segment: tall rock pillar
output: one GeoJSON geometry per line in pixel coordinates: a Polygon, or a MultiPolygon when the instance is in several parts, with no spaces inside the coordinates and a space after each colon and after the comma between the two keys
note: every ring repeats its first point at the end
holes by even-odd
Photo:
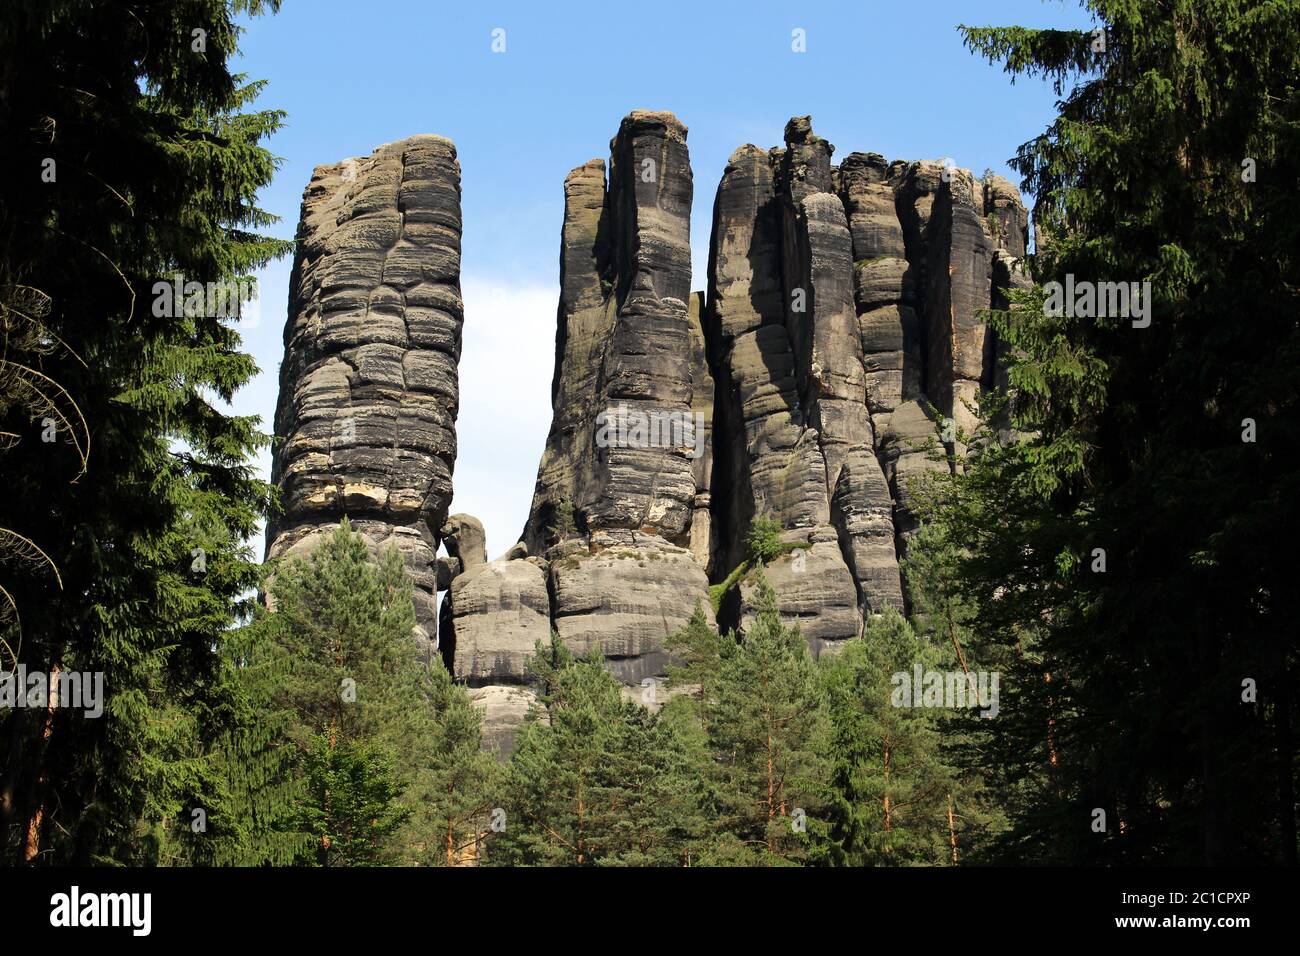
{"type": "Polygon", "coordinates": [[[440,136],[422,135],[381,146],[368,157],[317,167],[304,194],[284,337],[272,478],[281,491],[283,513],[267,527],[267,558],[304,555],[345,516],[375,550],[393,544],[400,550],[414,585],[419,639],[428,650],[436,643],[436,551],[452,493],[463,306],[460,291],[460,171],[454,145],[440,136]]]}
{"type": "Polygon", "coordinates": [[[643,701],[654,705],[668,665],[664,640],[683,626],[698,603],[712,621],[707,572],[712,550],[709,433],[712,424],[713,382],[707,362],[699,298],[690,292],[689,216],[694,189],[684,126],[670,113],[635,111],[624,119],[610,146],[609,164],[595,159],[573,170],[566,179],[551,425],[538,473],[532,505],[520,542],[505,557],[453,578],[443,617],[457,677],[468,681],[503,743],[510,724],[517,723],[530,678],[524,666],[536,640],[553,631],[578,656],[601,648],[610,671],[643,701]]]}

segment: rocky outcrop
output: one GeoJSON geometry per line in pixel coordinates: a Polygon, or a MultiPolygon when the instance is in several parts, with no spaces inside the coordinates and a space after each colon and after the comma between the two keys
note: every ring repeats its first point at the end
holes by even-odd
{"type": "MultiPolygon", "coordinates": [[[[611,144],[608,184],[603,161],[593,160],[573,170],[566,180],[551,426],[522,540],[504,559],[452,579],[444,611],[444,655],[453,661],[456,676],[479,688],[526,684],[523,664],[537,635],[553,632],[575,653],[586,654],[600,647],[612,672],[629,687],[662,680],[668,666],[663,641],[685,623],[698,603],[709,609],[708,570],[712,547],[710,488],[713,472],[709,441],[715,399],[702,322],[702,296],[690,292],[689,218],[693,187],[684,127],[672,114],[637,111],[625,118],[611,144]]],[[[486,692],[484,707],[497,706],[486,692]]]]}
{"type": "Polygon", "coordinates": [[[266,529],[269,558],[306,554],[345,515],[375,550],[393,543],[401,552],[413,580],[420,641],[428,649],[436,644],[435,605],[439,532],[451,499],[463,311],[460,293],[460,172],[452,142],[429,134],[381,146],[368,157],[317,167],[304,194],[291,282],[275,429],[278,437],[271,476],[282,494],[283,514],[266,529]]]}
{"type": "MultiPolygon", "coordinates": [[[[710,261],[708,325],[719,389],[717,431],[726,431],[725,460],[734,494],[717,505],[721,555],[728,570],[744,559],[744,539],[756,514],[774,519],[792,542],[813,545],[772,564],[767,575],[786,615],[796,620],[815,649],[838,643],[860,632],[864,613],[902,604],[887,488],[874,453],[874,431],[867,403],[868,373],[855,303],[852,233],[845,206],[835,191],[836,173],[830,162],[834,147],[814,134],[807,116],[788,123],[785,148],[765,153],[749,145],[733,153],[717,193],[710,261]]],[[[736,616],[742,626],[750,613],[750,588],[742,586],[736,616]]],[[[715,464],[715,487],[722,484],[715,464]]],[[[870,212],[857,210],[862,223],[870,212]]]]}
{"type": "Polygon", "coordinates": [[[496,752],[501,760],[514,752],[517,733],[537,701],[536,693],[529,687],[510,685],[487,685],[482,687],[471,687],[468,692],[472,704],[482,715],[481,735],[483,749],[496,752]]]}
{"type": "Polygon", "coordinates": [[[527,659],[554,634],[577,655],[599,649],[630,697],[654,704],[669,663],[664,641],[701,605],[712,623],[745,631],[754,619],[758,577],[746,573],[723,595],[715,622],[709,591],[745,561],[748,534],[758,516],[777,521],[786,551],[764,570],[782,610],[820,655],[859,633],[868,615],[905,604],[899,562],[916,522],[910,479],[958,461],[959,437],[980,425],[980,395],[1000,379],[1003,348],[981,318],[982,309],[1006,307],[1026,249],[1027,215],[1012,184],[934,162],[888,161],[877,153],[851,153],[836,167],[833,146],[814,133],[809,116],[791,119],[779,149],[742,146],[731,155],[715,195],[706,292],[691,292],[689,221],[694,186],[683,125],[669,113],[634,111],[623,120],[605,161],[592,159],[566,177],[550,427],[524,532],[503,557],[488,561],[482,524],[468,514],[447,515],[455,450],[456,368],[460,345],[458,169],[450,142],[424,136],[379,148],[371,157],[319,168],[305,194],[281,383],[275,475],[287,508],[268,534],[271,556],[304,553],[345,514],[375,548],[394,542],[407,559],[422,631],[483,712],[486,744],[506,754],[536,694],[527,659]],[[438,591],[445,592],[436,629],[432,609],[438,591]]]}
{"type": "MultiPolygon", "coordinates": [[[[783,247],[784,220],[771,158],[759,148],[745,145],[731,156],[715,200],[710,256],[706,334],[717,386],[713,485],[728,492],[713,499],[717,533],[715,577],[724,576],[745,558],[745,537],[754,516],[770,517],[806,543],[816,535],[832,540],[825,460],[817,432],[812,430],[803,405],[808,374],[801,375],[786,317],[783,247]]],[[[843,639],[857,633],[856,596],[847,574],[834,581],[825,575],[825,548],[821,549],[809,575],[807,554],[800,552],[767,572],[788,613],[798,616],[806,635],[814,641],[843,639]],[[806,582],[817,594],[796,598],[794,585],[806,582]]],[[[749,617],[751,593],[743,588],[726,596],[724,616],[740,621],[749,617]]],[[[806,290],[797,306],[807,306],[806,290]]]]}
{"type": "Polygon", "coordinates": [[[550,635],[550,606],[546,573],[535,564],[526,560],[502,560],[482,564],[453,579],[444,606],[446,624],[440,649],[447,664],[455,675],[473,687],[495,684],[522,684],[528,681],[526,662],[533,654],[537,643],[549,644],[550,635]]]}
{"type": "MultiPolygon", "coordinates": [[[[969,172],[931,162],[888,161],[877,153],[852,153],[837,167],[831,164],[834,147],[813,133],[810,117],[795,117],[785,128],[785,147],[766,151],[744,145],[732,155],[718,188],[711,245],[706,335],[717,388],[714,461],[715,579],[743,561],[746,535],[757,514],[777,520],[788,543],[812,546],[786,555],[766,570],[785,616],[798,622],[814,648],[832,647],[858,632],[866,615],[904,602],[898,561],[915,523],[908,480],[931,469],[949,467],[940,438],[976,428],[979,390],[993,384],[998,348],[979,311],[1006,303],[1000,291],[1025,247],[1027,217],[1013,186],[996,176],[979,183],[969,172]],[[715,492],[726,485],[733,491],[725,500],[715,492]]],[[[724,605],[723,623],[744,626],[752,612],[752,581],[746,579],[724,605]]]]}

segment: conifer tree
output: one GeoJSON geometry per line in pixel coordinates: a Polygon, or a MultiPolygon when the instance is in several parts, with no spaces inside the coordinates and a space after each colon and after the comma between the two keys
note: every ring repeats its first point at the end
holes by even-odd
{"type": "Polygon", "coordinates": [[[720,633],[710,626],[701,603],[697,602],[692,614],[682,629],[669,635],[663,646],[670,657],[667,686],[688,695],[693,713],[706,733],[712,702],[715,696],[724,652],[736,644],[734,636],[720,633]]]}
{"type": "Polygon", "coordinates": [[[667,708],[657,714],[626,698],[597,653],[576,661],[556,636],[549,649],[539,643],[531,666],[540,683],[543,706],[522,730],[510,766],[504,803],[504,830],[493,836],[488,859],[495,864],[556,865],[692,865],[707,826],[703,813],[705,752],[703,739],[683,713],[667,708]]]}
{"type": "Polygon", "coordinates": [[[1300,151],[1300,9],[1293,3],[1242,4],[1233,0],[1090,0],[1096,31],[963,28],[968,45],[1015,76],[1045,76],[1063,97],[1054,123],[1020,149],[1013,163],[1036,198],[1037,249],[1029,265],[1036,284],[990,320],[1008,346],[1016,441],[985,445],[955,476],[933,520],[963,549],[957,581],[978,616],[980,637],[1012,662],[1001,716],[987,727],[1013,823],[1002,852],[1015,861],[1167,863],[1296,862],[1294,704],[1296,697],[1296,591],[1289,579],[1298,521],[1300,360],[1298,229],[1293,209],[1300,151]],[[1137,283],[1137,314],[1104,314],[1063,301],[1051,283],[1137,283]]]}
{"type": "MultiPolygon", "coordinates": [[[[269,642],[266,625],[250,625],[234,629],[222,646],[222,656],[228,713],[221,722],[227,729],[212,743],[213,775],[206,791],[197,796],[202,807],[189,808],[189,827],[183,812],[177,829],[183,839],[180,857],[197,865],[233,866],[286,865],[310,855],[316,845],[311,832],[302,826],[301,807],[307,795],[301,753],[288,736],[296,715],[275,702],[279,687],[286,677],[291,662],[269,642]],[[197,830],[193,817],[195,809],[202,809],[205,826],[197,830]]],[[[269,612],[259,605],[254,611],[258,620],[269,612]]]]}
{"type": "Polygon", "coordinates": [[[910,623],[890,607],[882,615],[874,616],[860,637],[849,640],[839,654],[822,658],[820,670],[831,726],[830,761],[829,838],[825,844],[827,862],[837,865],[942,865],[951,863],[958,834],[955,819],[950,826],[949,809],[959,802],[965,810],[967,793],[956,768],[949,764],[943,743],[947,712],[925,707],[910,694],[900,695],[901,683],[911,683],[916,666],[927,673],[946,664],[946,654],[918,638],[910,623]]]}
{"type": "Polygon", "coordinates": [[[292,245],[258,234],[274,220],[255,206],[256,191],[269,182],[277,161],[261,144],[283,120],[279,111],[249,109],[261,88],[228,70],[239,32],[235,17],[277,7],[257,0],[141,4],[125,15],[119,5],[59,0],[12,0],[0,10],[0,272],[8,312],[39,296],[41,339],[54,347],[17,356],[66,407],[33,419],[25,401],[0,400],[8,493],[0,504],[0,528],[39,549],[49,560],[3,565],[4,587],[19,618],[5,640],[28,670],[103,673],[106,702],[103,717],[91,720],[74,711],[8,711],[0,717],[5,754],[0,773],[0,828],[11,859],[30,862],[157,862],[157,830],[195,806],[214,778],[212,743],[226,730],[212,718],[226,712],[218,650],[241,597],[256,586],[259,572],[247,543],[266,509],[270,490],[252,472],[251,457],[264,441],[253,419],[230,416],[221,407],[257,370],[241,346],[231,308],[160,309],[155,285],[173,280],[220,283],[243,279],[292,245]]]}
{"type": "Polygon", "coordinates": [[[429,865],[456,866],[479,858],[481,843],[490,832],[491,814],[499,797],[501,769],[493,755],[482,750],[482,717],[472,704],[464,687],[455,683],[438,656],[430,666],[430,703],[433,719],[424,765],[417,773],[409,798],[413,811],[406,833],[398,835],[404,845],[419,849],[413,860],[429,865]]]}
{"type": "Polygon", "coordinates": [[[270,711],[289,714],[284,734],[300,753],[299,770],[307,795],[299,803],[299,824],[315,834],[315,860],[326,865],[362,865],[387,862],[460,862],[462,851],[476,840],[475,821],[486,812],[491,757],[479,753],[479,721],[462,689],[454,686],[439,663],[434,670],[420,656],[413,633],[415,619],[410,586],[399,554],[391,548],[372,561],[363,538],[344,521],[306,559],[284,562],[268,589],[273,612],[258,617],[259,640],[279,675],[270,695],[270,711]]]}
{"type": "MultiPolygon", "coordinates": [[[[783,624],[774,593],[759,566],[757,570],[757,608],[754,622],[738,644],[734,639],[717,640],[718,657],[703,670],[715,669],[717,676],[705,708],[705,726],[714,759],[718,833],[706,860],[717,864],[776,865],[798,862],[806,856],[810,840],[824,824],[817,818],[826,795],[826,755],[828,724],[813,661],[798,628],[783,624]]],[[[691,648],[700,657],[709,655],[712,638],[691,648]]]]}

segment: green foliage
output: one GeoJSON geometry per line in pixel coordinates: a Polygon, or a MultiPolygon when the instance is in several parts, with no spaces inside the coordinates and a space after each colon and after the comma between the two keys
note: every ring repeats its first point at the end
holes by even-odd
{"type": "Polygon", "coordinates": [[[986,447],[953,477],[928,518],[956,550],[954,588],[978,621],[975,653],[1006,660],[1003,713],[972,740],[994,771],[1012,823],[998,858],[1020,862],[1224,863],[1296,862],[1294,710],[1297,688],[1296,591],[1290,580],[1300,486],[1299,226],[1294,211],[1294,184],[1300,171],[1300,9],[1293,3],[1244,4],[1230,0],[1096,0],[1087,4],[1106,33],[1105,52],[1093,51],[1089,33],[984,28],[964,30],[968,46],[1017,75],[1046,75],[1063,94],[1056,121],[1019,150],[1013,162],[1037,200],[1033,289],[1014,295],[1013,307],[990,317],[1010,351],[1011,415],[1020,440],[986,447]],[[1043,283],[1077,281],[1151,281],[1151,324],[1137,329],[1125,318],[1046,315],[1043,283]],[[1090,830],[1094,807],[1108,812],[1106,833],[1090,830]],[[1254,702],[1242,700],[1246,677],[1265,689],[1254,702]],[[1257,440],[1243,441],[1244,419],[1257,423],[1257,440]],[[1106,569],[1096,570],[1096,548],[1105,552],[1106,569]]]}
{"type": "Polygon", "coordinates": [[[430,667],[430,703],[434,718],[423,761],[406,800],[414,809],[404,832],[398,836],[402,844],[411,848],[411,861],[426,865],[455,866],[477,857],[479,846],[490,824],[490,814],[501,783],[502,771],[493,755],[482,750],[482,716],[473,706],[465,689],[454,681],[438,657],[430,667]]]}
{"type": "Polygon", "coordinates": [[[570,498],[564,497],[555,505],[555,524],[548,527],[548,531],[552,537],[561,542],[576,536],[577,529],[574,506],[570,498]]]}
{"type": "MultiPolygon", "coordinates": [[[[226,684],[221,698],[229,703],[224,732],[212,743],[213,773],[208,790],[197,798],[206,813],[207,828],[196,833],[182,813],[178,830],[183,842],[178,851],[195,864],[226,866],[290,865],[313,849],[312,834],[299,827],[306,783],[299,771],[300,751],[286,738],[293,714],[274,705],[274,698],[290,662],[267,642],[265,625],[243,627],[232,631],[222,647],[223,678],[226,684]]],[[[259,619],[267,613],[260,605],[255,611],[259,619]]]]}
{"type": "Polygon", "coordinates": [[[672,709],[653,714],[623,697],[619,684],[605,669],[599,653],[576,661],[556,636],[549,649],[539,643],[531,666],[540,683],[543,713],[536,713],[520,733],[510,767],[504,802],[504,830],[493,836],[487,860],[495,864],[560,865],[689,865],[708,824],[703,814],[705,753],[702,736],[672,709]]]}
{"type": "Polygon", "coordinates": [[[709,587],[711,603],[715,614],[719,613],[723,599],[728,592],[748,576],[754,568],[768,564],[785,554],[810,548],[811,544],[805,541],[785,542],[781,540],[782,529],[778,521],[766,516],[754,518],[746,538],[747,557],[731,571],[723,581],[709,587]]]}
{"type": "Polygon", "coordinates": [[[410,586],[399,555],[391,549],[372,562],[364,541],[345,521],[302,561],[290,561],[279,568],[269,590],[274,613],[261,615],[249,629],[262,658],[247,662],[246,677],[267,700],[266,709],[300,757],[296,771],[306,791],[297,803],[297,821],[312,837],[311,858],[324,865],[366,865],[389,862],[458,865],[478,840],[488,811],[496,770],[492,757],[480,751],[480,721],[464,690],[454,684],[439,660],[430,666],[422,660],[412,632],[415,622],[410,586]]]}
{"type": "MultiPolygon", "coordinates": [[[[282,122],[282,113],[248,109],[260,87],[228,71],[239,31],[234,17],[276,5],[218,0],[139,5],[127,16],[118,6],[63,0],[13,0],[0,11],[0,138],[5,144],[0,181],[0,279],[43,297],[42,334],[55,348],[11,354],[59,388],[84,417],[85,431],[70,413],[50,444],[11,391],[1,400],[4,468],[11,481],[0,511],[0,525],[44,551],[53,566],[6,567],[5,587],[21,617],[21,632],[6,639],[28,669],[103,672],[107,710],[97,721],[60,711],[47,726],[30,710],[0,714],[0,733],[9,742],[0,772],[0,824],[8,850],[22,861],[148,863],[170,858],[177,845],[159,835],[188,824],[190,811],[212,795],[219,769],[214,747],[231,712],[218,651],[243,597],[256,588],[259,572],[246,542],[267,510],[270,492],[253,471],[252,458],[265,441],[253,419],[227,415],[221,405],[257,371],[230,319],[215,315],[167,317],[151,308],[153,283],[180,275],[197,282],[239,280],[292,246],[258,233],[274,221],[254,203],[277,163],[261,144],[282,122]],[[194,29],[206,30],[206,50],[192,50],[194,29]]],[[[22,302],[6,293],[6,309],[22,302]]]]}
{"type": "Polygon", "coordinates": [[[740,643],[727,639],[696,641],[691,647],[696,674],[717,674],[700,709],[713,759],[717,836],[704,862],[731,865],[782,865],[799,862],[807,855],[810,840],[822,831],[817,815],[825,798],[827,733],[829,729],[813,661],[798,628],[782,624],[775,594],[759,570],[757,582],[758,598],[754,622],[740,643]]]}
{"type": "Polygon", "coordinates": [[[397,803],[404,789],[393,758],[388,749],[373,742],[336,738],[319,733],[305,743],[304,765],[307,788],[306,799],[299,805],[301,826],[316,837],[316,861],[323,866],[354,866],[377,865],[387,862],[386,846],[392,836],[410,815],[410,809],[397,803]]]}
{"type": "Polygon", "coordinates": [[[749,559],[745,559],[731,571],[723,581],[709,587],[710,602],[715,616],[720,612],[722,601],[727,593],[744,579],[751,569],[753,562],[749,559]]]}
{"type": "Polygon", "coordinates": [[[710,704],[715,697],[717,684],[720,678],[722,657],[736,642],[730,634],[719,634],[709,623],[701,604],[697,602],[690,618],[682,629],[672,634],[665,640],[664,648],[674,662],[669,665],[667,686],[672,690],[688,692],[694,714],[703,726],[707,727],[710,704]]]}
{"type": "Polygon", "coordinates": [[[933,708],[893,706],[894,674],[902,674],[910,682],[915,664],[927,671],[943,663],[942,656],[919,640],[910,624],[890,607],[870,621],[862,636],[850,640],[838,655],[822,659],[820,675],[832,731],[829,818],[831,822],[827,851],[829,861],[839,865],[943,865],[952,859],[947,814],[948,798],[959,787],[954,769],[946,764],[941,750],[941,719],[933,708]]]}
{"type": "Polygon", "coordinates": [[[778,522],[768,516],[759,516],[752,521],[746,540],[748,555],[751,561],[760,561],[767,564],[779,557],[785,550],[780,538],[782,528],[778,522]]]}
{"type": "Polygon", "coordinates": [[[410,586],[399,554],[392,548],[372,562],[365,541],[345,520],[312,550],[307,560],[288,561],[277,569],[268,591],[273,612],[258,621],[286,665],[274,695],[274,704],[296,715],[288,737],[301,746],[318,735],[384,737],[396,746],[412,733],[427,730],[431,719],[428,707],[411,710],[411,701],[427,697],[427,673],[413,635],[415,619],[410,586]]]}

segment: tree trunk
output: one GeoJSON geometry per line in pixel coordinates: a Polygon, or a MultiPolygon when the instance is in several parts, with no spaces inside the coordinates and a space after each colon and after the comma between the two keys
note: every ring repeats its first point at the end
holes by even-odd
{"type": "Polygon", "coordinates": [[[954,806],[953,797],[951,791],[947,795],[947,816],[949,832],[951,853],[951,863],[954,867],[958,865],[958,847],[955,829],[954,806]]]}
{"type": "Polygon", "coordinates": [[[57,693],[58,679],[61,669],[59,663],[51,663],[47,688],[47,702],[42,726],[39,750],[38,770],[33,791],[32,811],[26,823],[22,851],[23,863],[32,863],[40,852],[40,832],[44,817],[45,790],[47,781],[44,765],[53,727],[55,710],[58,705],[57,693]]]}
{"type": "MultiPolygon", "coordinates": [[[[774,768],[772,754],[772,739],[770,731],[766,739],[767,755],[766,767],[767,773],[767,818],[769,822],[775,817],[774,790],[774,768]]],[[[767,829],[766,841],[768,852],[774,854],[775,848],[770,826],[767,829]]]]}

